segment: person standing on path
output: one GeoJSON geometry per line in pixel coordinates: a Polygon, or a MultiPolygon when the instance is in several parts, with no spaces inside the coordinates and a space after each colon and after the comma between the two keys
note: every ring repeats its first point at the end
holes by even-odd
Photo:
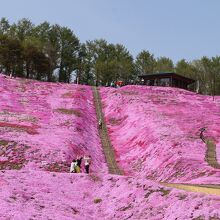
{"type": "Polygon", "coordinates": [[[81,164],[83,157],[79,156],[77,156],[76,163],[77,161],[77,166],[76,170],[79,171],[76,173],[80,173],[81,168],[81,164]]]}
{"type": "Polygon", "coordinates": [[[77,164],[76,160],[73,160],[70,167],[70,173],[76,173],[76,170],[77,164]]]}
{"type": "Polygon", "coordinates": [[[99,125],[99,129],[102,129],[102,121],[100,117],[98,124],[99,125]]]}
{"type": "Polygon", "coordinates": [[[84,159],[83,157],[84,161],[85,168],[87,175],[89,172],[89,170],[91,162],[91,156],[84,156],[84,159]]]}

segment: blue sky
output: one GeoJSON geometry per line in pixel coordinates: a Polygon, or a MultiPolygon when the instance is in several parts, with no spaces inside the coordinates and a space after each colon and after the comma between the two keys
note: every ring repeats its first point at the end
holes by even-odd
{"type": "Polygon", "coordinates": [[[33,23],[38,24],[44,21],[48,21],[53,24],[56,23],[71,28],[82,42],[95,39],[104,38],[110,43],[120,43],[126,46],[134,57],[143,49],[148,50],[156,56],[154,57],[166,56],[171,58],[175,62],[183,58],[189,61],[200,58],[205,55],[210,57],[220,55],[220,0],[6,0],[0,0],[1,10],[0,16],[8,18],[10,22],[16,22],[22,18],[29,18],[33,23]]]}

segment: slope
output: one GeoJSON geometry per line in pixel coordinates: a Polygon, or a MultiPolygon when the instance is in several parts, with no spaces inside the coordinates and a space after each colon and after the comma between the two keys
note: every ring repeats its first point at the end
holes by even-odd
{"type": "Polygon", "coordinates": [[[219,184],[220,171],[210,166],[206,160],[206,154],[207,150],[206,146],[199,137],[199,128],[206,127],[205,136],[216,144],[216,151],[217,159],[219,158],[220,138],[220,107],[219,99],[213,103],[212,97],[198,95],[191,92],[179,89],[170,88],[133,86],[127,86],[120,89],[104,88],[101,89],[102,103],[110,138],[116,154],[116,159],[127,175],[139,175],[157,181],[182,183],[209,184],[219,184]]]}

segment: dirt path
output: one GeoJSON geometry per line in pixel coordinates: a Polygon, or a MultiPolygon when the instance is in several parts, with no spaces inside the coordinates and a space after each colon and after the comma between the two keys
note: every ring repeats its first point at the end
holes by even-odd
{"type": "Polygon", "coordinates": [[[186,184],[167,183],[163,183],[161,182],[160,184],[165,186],[168,187],[174,188],[186,191],[192,192],[203,193],[207,194],[216,195],[220,196],[220,185],[206,185],[186,184]]]}
{"type": "Polygon", "coordinates": [[[113,149],[109,138],[107,128],[105,123],[104,116],[102,110],[102,106],[99,92],[97,88],[95,87],[93,87],[94,102],[96,111],[97,118],[98,122],[100,118],[102,121],[102,129],[99,129],[99,134],[101,139],[102,145],[106,160],[109,169],[109,173],[113,174],[122,175],[122,172],[117,165],[115,158],[114,150],[113,149]]]}
{"type": "Polygon", "coordinates": [[[207,140],[205,141],[207,149],[206,156],[206,160],[208,164],[214,168],[220,169],[220,165],[217,160],[216,151],[216,146],[214,142],[210,140],[207,140]]]}

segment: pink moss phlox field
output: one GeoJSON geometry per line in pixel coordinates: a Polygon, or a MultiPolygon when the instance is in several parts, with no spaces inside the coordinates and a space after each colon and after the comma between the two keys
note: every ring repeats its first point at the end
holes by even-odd
{"type": "Polygon", "coordinates": [[[0,79],[0,145],[2,140],[5,144],[1,150],[4,162],[4,169],[13,169],[12,164],[8,162],[8,167],[6,159],[10,159],[11,153],[20,160],[23,160],[23,166],[17,167],[22,169],[58,171],[63,172],[68,172],[71,161],[78,155],[82,155],[89,154],[94,160],[91,168],[93,172],[107,172],[107,168],[104,162],[105,160],[101,148],[96,123],[95,109],[93,103],[93,97],[91,88],[87,86],[81,86],[66,84],[44,83],[32,80],[18,79],[6,79],[1,74],[0,79]],[[25,146],[22,151],[18,154],[16,150],[19,145],[25,146]]]}
{"type": "Polygon", "coordinates": [[[210,167],[205,160],[206,152],[206,146],[199,137],[199,128],[206,127],[204,134],[206,138],[212,139],[216,143],[217,151],[217,158],[220,163],[220,97],[216,97],[214,101],[212,96],[204,96],[180,89],[172,88],[137,86],[126,86],[119,89],[107,88],[102,88],[101,93],[107,125],[119,164],[126,174],[132,175],[134,174],[144,176],[149,179],[160,181],[178,182],[219,184],[220,178],[220,170],[210,167]]]}
{"type": "Polygon", "coordinates": [[[108,220],[113,219],[148,219],[152,220],[159,219],[179,220],[192,219],[203,219],[208,220],[220,217],[219,213],[220,205],[220,198],[217,196],[193,193],[167,188],[145,179],[138,179],[131,177],[119,176],[115,175],[79,174],[58,173],[41,171],[21,171],[8,170],[3,173],[0,171],[0,184],[1,188],[0,195],[1,210],[0,215],[0,219],[36,219],[71,220],[104,219],[108,220]]]}
{"type": "MultiPolygon", "coordinates": [[[[196,127],[202,126],[202,121],[185,128],[184,120],[180,121],[171,105],[163,109],[157,97],[163,94],[181,105],[181,100],[188,96],[197,98],[191,93],[182,90],[162,89],[153,89],[138,87],[127,87],[117,90],[106,88],[102,90],[103,104],[109,131],[119,164],[128,176],[108,175],[107,167],[101,147],[97,126],[97,120],[93,101],[92,88],[87,86],[68,84],[39,82],[32,80],[18,79],[9,79],[0,74],[0,215],[0,219],[31,220],[47,219],[60,220],[82,220],[141,219],[158,220],[162,219],[171,220],[202,219],[207,220],[220,218],[220,196],[189,192],[174,189],[163,186],[149,179],[160,180],[166,179],[184,181],[192,180],[204,182],[217,181],[217,171],[209,167],[204,160],[205,146],[198,138],[196,133],[188,134],[196,127]],[[77,155],[89,154],[92,158],[91,171],[89,175],[83,173],[77,174],[68,173],[71,160],[77,155]],[[195,176],[189,171],[190,165],[196,174],[202,172],[212,172],[210,176],[195,176]],[[183,169],[180,177],[174,175],[181,169],[183,169]],[[188,151],[188,145],[193,146],[193,150],[188,151]],[[152,100],[145,94],[150,93],[152,100]],[[166,122],[166,116],[171,122],[166,122]],[[192,161],[192,156],[197,159],[192,161]]],[[[217,142],[219,133],[216,125],[210,122],[209,128],[205,134],[217,142]]],[[[211,102],[209,97],[198,96],[198,102],[203,106],[203,101],[211,102]]],[[[205,114],[204,122],[208,123],[210,116],[205,114]]],[[[214,104],[209,111],[211,115],[216,108],[214,104]]],[[[185,98],[186,102],[190,102],[189,98],[185,98]]]]}

